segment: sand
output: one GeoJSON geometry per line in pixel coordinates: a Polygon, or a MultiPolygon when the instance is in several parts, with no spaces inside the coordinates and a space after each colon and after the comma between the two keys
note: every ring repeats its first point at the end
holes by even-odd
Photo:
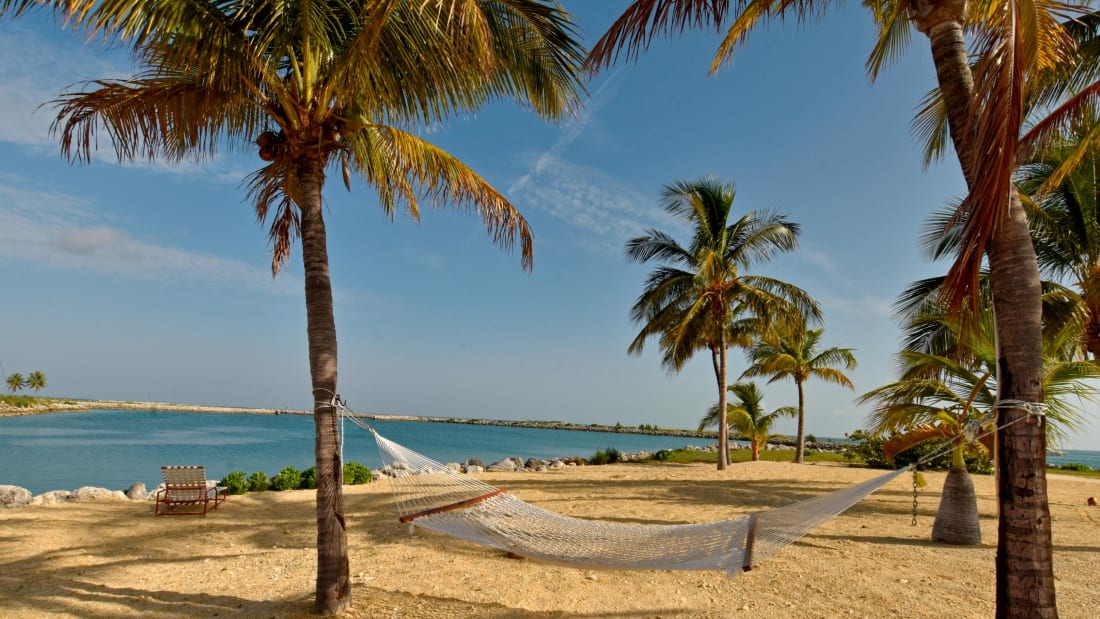
{"type": "MultiPolygon", "coordinates": [[[[386,482],[346,487],[354,607],[347,618],[555,617],[618,618],[817,617],[990,617],[994,613],[995,498],[992,477],[975,477],[985,543],[971,547],[950,547],[928,541],[944,474],[925,473],[930,485],[920,491],[918,525],[913,527],[911,478],[901,477],[750,572],[730,579],[717,572],[627,571],[579,569],[532,560],[507,558],[503,553],[420,530],[412,534],[396,520],[386,482]]],[[[310,617],[315,574],[313,491],[237,495],[207,517],[153,517],[153,503],[118,501],[40,506],[0,510],[0,605],[4,617],[310,617]]],[[[791,503],[855,483],[882,472],[828,464],[744,463],[720,473],[705,465],[632,465],[590,466],[536,474],[482,474],[478,477],[545,508],[580,517],[656,524],[718,520],[791,503]]],[[[1100,508],[1086,506],[1088,496],[1100,496],[1100,480],[1050,474],[1058,608],[1063,619],[1097,617],[1100,605],[1096,589],[1100,555],[1100,508]]]]}

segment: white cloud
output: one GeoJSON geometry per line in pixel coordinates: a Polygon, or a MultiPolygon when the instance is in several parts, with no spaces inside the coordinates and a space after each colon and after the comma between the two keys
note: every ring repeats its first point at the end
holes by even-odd
{"type": "Polygon", "coordinates": [[[656,197],[642,194],[630,186],[594,168],[569,162],[563,156],[576,139],[582,134],[597,112],[613,97],[618,72],[614,72],[595,92],[585,107],[551,147],[536,157],[528,171],[510,186],[509,193],[515,203],[533,205],[591,236],[581,243],[619,252],[626,240],[644,233],[647,228],[656,227],[667,230],[676,227],[656,204],[656,197]]]}
{"type": "Polygon", "coordinates": [[[647,196],[595,169],[544,156],[540,160],[540,171],[531,174],[532,181],[516,191],[512,201],[522,205],[529,203],[559,219],[599,239],[598,245],[619,251],[626,240],[643,233],[649,227],[669,228],[672,223],[657,205],[654,197],[647,196]]]}
{"type": "Polygon", "coordinates": [[[85,270],[132,279],[149,280],[183,279],[282,294],[297,294],[301,287],[289,273],[272,282],[269,271],[237,260],[223,258],[180,248],[159,245],[134,238],[126,231],[113,226],[94,210],[94,206],[84,199],[67,194],[28,187],[16,177],[0,174],[0,257],[68,270],[85,270]]]}
{"type": "Polygon", "coordinates": [[[49,136],[49,128],[56,112],[48,103],[57,98],[61,92],[80,82],[95,78],[120,77],[123,73],[99,54],[93,53],[72,35],[59,32],[48,39],[38,32],[13,24],[6,24],[0,32],[0,108],[5,111],[0,117],[0,140],[44,150],[55,150],[58,142],[49,136]]]}
{"type": "Polygon", "coordinates": [[[835,311],[846,315],[881,318],[892,318],[892,314],[894,299],[889,299],[867,294],[856,296],[845,296],[823,295],[819,296],[820,303],[828,308],[829,312],[835,311]]]}
{"type": "Polygon", "coordinates": [[[564,131],[554,145],[537,158],[530,171],[518,179],[509,189],[509,193],[515,193],[522,190],[531,182],[532,178],[539,175],[545,171],[545,167],[558,159],[581,134],[589,123],[595,113],[599,111],[614,94],[616,79],[621,70],[615,70],[596,91],[578,114],[577,118],[567,125],[564,131]]]}

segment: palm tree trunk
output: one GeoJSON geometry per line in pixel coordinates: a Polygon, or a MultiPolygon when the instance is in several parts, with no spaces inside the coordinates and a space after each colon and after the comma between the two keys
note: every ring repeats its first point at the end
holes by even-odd
{"type": "MultiPolygon", "coordinates": [[[[998,469],[999,534],[996,564],[997,617],[1057,617],[1053,576],[1051,529],[1045,479],[1045,423],[1018,422],[998,434],[998,469]]],[[[1041,401],[1042,342],[1040,281],[1035,253],[1018,195],[1012,190],[1007,218],[994,234],[987,251],[994,302],[998,346],[998,397],[1002,400],[1041,401]]],[[[971,152],[974,140],[967,116],[973,99],[973,81],[966,55],[962,23],[966,10],[966,0],[917,0],[915,18],[918,28],[929,37],[940,88],[946,103],[952,140],[969,188],[975,186],[971,152]]],[[[1027,414],[1019,409],[999,409],[1000,424],[1027,414]]]]}
{"type": "Polygon", "coordinates": [[[804,463],[804,448],[805,426],[805,402],[803,382],[800,380],[796,380],[796,384],[798,396],[798,417],[795,462],[800,464],[804,463]]]}
{"type": "Polygon", "coordinates": [[[712,357],[719,393],[719,408],[718,425],[719,431],[717,461],[717,470],[727,470],[729,457],[729,435],[727,415],[727,405],[726,375],[727,371],[726,364],[726,352],[723,341],[717,350],[712,349],[712,357]]]}
{"type": "Polygon", "coordinates": [[[974,185],[970,147],[973,142],[969,118],[970,104],[973,98],[973,76],[970,69],[963,26],[963,21],[966,10],[966,0],[917,0],[914,4],[916,12],[915,21],[918,29],[928,36],[939,87],[945,100],[950,136],[968,186],[974,185]]]}
{"type": "Polygon", "coordinates": [[[972,480],[966,468],[963,458],[962,445],[956,445],[953,451],[953,465],[945,480],[940,503],[933,526],[931,540],[939,542],[960,545],[975,545],[981,543],[981,533],[976,496],[972,480]]]}
{"type": "MultiPolygon", "coordinates": [[[[1052,529],[1047,497],[1046,468],[1045,418],[1017,421],[1029,414],[1023,408],[999,408],[997,426],[1016,421],[998,432],[997,451],[999,515],[997,565],[997,617],[1057,618],[1052,561],[1052,529]]],[[[1019,195],[1013,192],[1007,219],[992,239],[988,250],[998,347],[998,401],[1042,402],[1041,287],[1036,257],[1019,195]]]]}
{"type": "Polygon", "coordinates": [[[761,439],[753,435],[751,442],[751,449],[752,461],[760,461],[761,439]]]}
{"type": "Polygon", "coordinates": [[[342,466],[338,443],[338,421],[333,401],[337,384],[337,345],[325,226],[322,210],[321,190],[324,182],[323,161],[311,158],[301,163],[298,173],[302,195],[301,212],[301,230],[306,300],[308,345],[315,424],[317,550],[316,610],[321,614],[334,615],[348,609],[351,603],[350,576],[342,488],[342,466]]]}

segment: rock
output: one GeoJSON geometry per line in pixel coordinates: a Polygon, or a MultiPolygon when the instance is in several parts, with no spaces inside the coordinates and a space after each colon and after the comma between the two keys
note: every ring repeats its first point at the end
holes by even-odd
{"type": "Polygon", "coordinates": [[[1098,505],[1098,501],[1096,497],[1089,497],[1087,500],[1087,505],[1092,506],[1096,506],[1098,505]]]}
{"type": "Polygon", "coordinates": [[[533,458],[528,458],[524,464],[524,468],[535,470],[539,470],[539,467],[544,466],[543,462],[537,459],[533,458]]]}
{"type": "Polygon", "coordinates": [[[468,464],[466,467],[466,474],[475,474],[484,472],[484,467],[479,465],[472,465],[468,464]]]}
{"type": "Polygon", "coordinates": [[[29,490],[21,487],[10,485],[0,485],[0,507],[13,508],[25,506],[31,503],[32,496],[29,490]]]}
{"type": "Polygon", "coordinates": [[[82,487],[72,491],[72,500],[78,502],[85,502],[112,499],[127,499],[126,495],[120,491],[112,491],[104,488],[92,487],[82,487]]]}
{"type": "Polygon", "coordinates": [[[466,460],[465,464],[467,467],[471,466],[475,466],[484,468],[484,462],[477,457],[466,460]]]}
{"type": "Polygon", "coordinates": [[[514,472],[516,469],[516,464],[511,458],[499,461],[488,466],[486,470],[493,472],[514,472]]]}
{"type": "Polygon", "coordinates": [[[447,469],[460,474],[463,470],[462,464],[455,462],[445,464],[447,469]]]}
{"type": "Polygon", "coordinates": [[[73,502],[73,492],[65,490],[50,491],[36,496],[32,500],[32,504],[39,505],[47,505],[51,504],[73,502]]]}
{"type": "Polygon", "coordinates": [[[380,475],[394,478],[406,476],[411,474],[409,470],[401,463],[394,463],[396,464],[383,466],[378,472],[380,475]]]}
{"type": "Polygon", "coordinates": [[[555,460],[548,465],[549,470],[558,470],[566,467],[567,466],[562,460],[558,459],[559,460],[555,460]]]}
{"type": "Polygon", "coordinates": [[[124,495],[131,500],[145,500],[149,498],[149,493],[147,492],[145,484],[137,481],[124,491],[124,495]]]}

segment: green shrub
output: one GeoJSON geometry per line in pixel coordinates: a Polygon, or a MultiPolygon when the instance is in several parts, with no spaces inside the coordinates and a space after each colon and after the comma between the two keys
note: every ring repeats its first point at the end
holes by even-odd
{"type": "Polygon", "coordinates": [[[312,466],[301,473],[301,480],[298,489],[317,489],[316,467],[312,466]]]}
{"type": "Polygon", "coordinates": [[[804,438],[805,442],[810,443],[817,443],[818,441],[814,434],[807,434],[804,438]]]}
{"type": "Polygon", "coordinates": [[[229,494],[236,495],[245,494],[248,490],[248,482],[243,471],[235,471],[227,474],[218,484],[227,488],[229,494]]]}
{"type": "Polygon", "coordinates": [[[301,472],[291,466],[287,466],[282,469],[275,477],[271,479],[271,489],[278,491],[283,491],[297,489],[301,482],[301,472]]]}
{"type": "Polygon", "coordinates": [[[344,466],[343,476],[345,485],[355,485],[368,483],[372,481],[373,477],[371,471],[367,466],[357,462],[347,462],[344,466]]]}
{"type": "Polygon", "coordinates": [[[665,461],[669,460],[672,454],[671,450],[665,449],[661,449],[654,454],[652,458],[654,460],[661,461],[665,461]]]}
{"type": "MultiPolygon", "coordinates": [[[[872,436],[860,429],[844,436],[854,442],[845,448],[844,457],[849,460],[860,459],[872,468],[894,469],[917,462],[934,453],[944,450],[939,456],[921,465],[923,469],[946,470],[952,468],[952,452],[946,448],[949,440],[943,439],[923,442],[898,454],[892,464],[888,462],[883,453],[883,446],[888,438],[872,436]]],[[[967,452],[964,456],[964,462],[969,472],[977,474],[991,474],[993,470],[992,460],[986,454],[975,452],[967,452]]]]}
{"type": "Polygon", "coordinates": [[[621,453],[613,447],[608,447],[607,450],[597,450],[593,456],[588,461],[590,464],[597,465],[611,464],[620,461],[621,453]]]}
{"type": "Polygon", "coordinates": [[[1094,470],[1090,467],[1082,463],[1065,463],[1067,464],[1055,465],[1051,465],[1050,468],[1058,470],[1072,471],[1089,472],[1094,470]]]}
{"type": "Polygon", "coordinates": [[[247,480],[248,491],[256,492],[265,491],[270,487],[270,481],[268,477],[265,473],[257,471],[252,474],[247,480]]]}

